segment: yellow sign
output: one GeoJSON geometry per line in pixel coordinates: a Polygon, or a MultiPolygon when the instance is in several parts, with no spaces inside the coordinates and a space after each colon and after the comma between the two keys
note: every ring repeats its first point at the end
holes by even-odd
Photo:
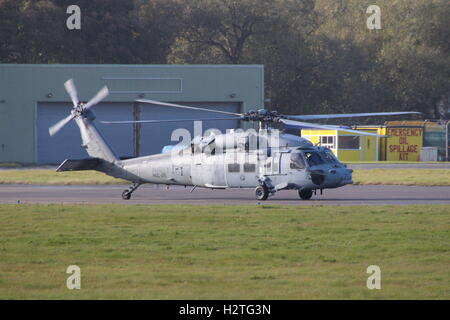
{"type": "Polygon", "coordinates": [[[387,156],[386,161],[420,161],[420,153],[423,143],[423,128],[415,127],[405,127],[401,128],[391,127],[386,128],[386,133],[388,136],[386,146],[387,156]]]}

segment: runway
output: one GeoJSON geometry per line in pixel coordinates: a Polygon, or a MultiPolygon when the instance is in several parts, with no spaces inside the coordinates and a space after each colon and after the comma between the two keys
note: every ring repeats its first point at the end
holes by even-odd
{"type": "Polygon", "coordinates": [[[255,199],[253,189],[210,190],[198,188],[191,192],[191,188],[177,187],[166,188],[161,186],[144,185],[134,192],[130,201],[122,200],[121,194],[125,186],[121,185],[93,186],[47,186],[25,185],[0,185],[0,203],[61,203],[68,204],[72,203],[107,204],[183,204],[214,205],[254,205],[258,203],[277,205],[400,205],[419,204],[423,205],[440,204],[450,204],[450,186],[434,187],[410,186],[361,186],[351,185],[335,189],[324,190],[323,196],[317,193],[310,201],[300,200],[296,191],[280,191],[266,201],[259,201],[255,199]]]}

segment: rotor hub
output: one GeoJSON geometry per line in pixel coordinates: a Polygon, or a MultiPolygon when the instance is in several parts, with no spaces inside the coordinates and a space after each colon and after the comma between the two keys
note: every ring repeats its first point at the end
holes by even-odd
{"type": "Polygon", "coordinates": [[[278,122],[280,115],[277,111],[271,111],[264,109],[260,109],[256,111],[250,111],[244,114],[243,119],[243,120],[248,121],[272,122],[278,122]]]}
{"type": "Polygon", "coordinates": [[[74,109],[74,110],[77,115],[81,115],[84,111],[84,106],[85,104],[81,102],[79,102],[75,108],[74,109]]]}

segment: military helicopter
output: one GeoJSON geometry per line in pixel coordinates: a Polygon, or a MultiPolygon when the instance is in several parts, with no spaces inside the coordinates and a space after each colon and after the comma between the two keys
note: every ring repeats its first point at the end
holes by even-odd
{"type": "Polygon", "coordinates": [[[94,170],[132,182],[131,186],[123,191],[122,196],[123,200],[129,200],[133,192],[144,183],[189,186],[195,188],[199,187],[215,189],[240,188],[254,188],[257,200],[264,200],[281,190],[298,190],[299,197],[304,200],[310,199],[317,190],[336,188],[352,183],[352,170],[338,160],[329,148],[314,145],[307,139],[282,132],[269,126],[278,123],[295,127],[345,131],[360,135],[381,136],[374,133],[365,132],[343,127],[305,122],[298,120],[307,120],[333,118],[419,114],[419,112],[396,112],[308,115],[286,115],[263,109],[241,113],[226,112],[151,100],[135,100],[139,102],[176,108],[205,111],[221,114],[222,118],[208,119],[178,119],[127,121],[101,121],[109,124],[170,122],[237,119],[243,121],[259,122],[259,131],[229,130],[226,134],[212,133],[207,136],[197,136],[191,141],[168,147],[163,153],[122,160],[116,156],[94,125],[95,116],[91,108],[105,98],[109,93],[108,88],[104,87],[87,103],[80,103],[74,83],[71,78],[64,85],[73,103],[73,108],[68,116],[49,128],[49,134],[53,136],[73,119],[79,127],[82,143],[90,158],[74,160],[67,159],[57,168],[57,172],[85,170],[94,170]]]}

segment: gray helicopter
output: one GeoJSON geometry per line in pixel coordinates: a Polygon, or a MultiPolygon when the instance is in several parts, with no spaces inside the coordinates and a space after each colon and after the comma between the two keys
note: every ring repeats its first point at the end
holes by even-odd
{"type": "Polygon", "coordinates": [[[135,100],[139,102],[177,108],[219,113],[223,117],[212,119],[182,119],[123,121],[101,121],[109,124],[170,122],[237,119],[243,121],[259,122],[259,130],[230,130],[225,134],[213,132],[206,136],[198,136],[190,141],[185,141],[175,146],[168,146],[163,153],[122,160],[117,157],[97,130],[94,124],[95,116],[91,108],[105,98],[109,93],[108,88],[104,87],[86,104],[80,102],[72,78],[63,84],[73,103],[73,108],[68,116],[49,128],[50,136],[54,135],[74,118],[80,130],[82,143],[90,158],[74,160],[67,159],[57,168],[57,172],[87,170],[94,170],[132,182],[131,186],[122,192],[122,198],[127,201],[139,186],[146,183],[185,186],[217,189],[240,188],[254,188],[257,200],[264,200],[282,190],[298,190],[299,197],[304,200],[308,200],[319,190],[336,188],[352,183],[352,170],[338,160],[329,148],[314,145],[306,139],[270,128],[270,124],[278,123],[294,127],[344,131],[364,135],[384,137],[373,133],[365,132],[337,126],[318,124],[300,121],[305,120],[353,117],[417,114],[420,112],[392,112],[315,115],[284,115],[274,111],[262,110],[239,113],[212,110],[152,100],[135,100]]]}

